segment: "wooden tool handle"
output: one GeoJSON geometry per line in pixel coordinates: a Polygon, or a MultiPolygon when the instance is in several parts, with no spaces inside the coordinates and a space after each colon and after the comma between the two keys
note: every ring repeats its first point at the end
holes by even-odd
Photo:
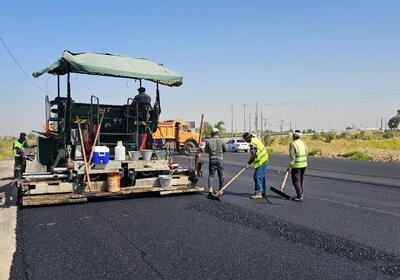
{"type": "Polygon", "coordinates": [[[77,122],[80,136],[80,141],[82,149],[83,156],[84,160],[85,168],[85,173],[87,177],[88,184],[89,190],[90,192],[90,185],[91,185],[89,173],[89,169],[87,161],[85,149],[84,144],[83,138],[82,131],[80,124],[80,122],[77,122]]]}
{"type": "Polygon", "coordinates": [[[105,113],[105,111],[103,111],[102,114],[99,125],[98,126],[95,137],[93,144],[91,148],[90,157],[89,155],[89,160],[87,161],[88,165],[88,169],[89,169],[87,173],[85,173],[85,177],[84,180],[87,181],[90,171],[91,167],[90,165],[91,163],[94,151],[94,148],[96,144],[100,131],[104,117],[105,113]]]}
{"type": "Polygon", "coordinates": [[[197,167],[199,162],[201,150],[201,146],[203,134],[204,126],[204,115],[202,112],[201,116],[200,127],[198,143],[198,148],[197,152],[195,156],[195,167],[194,165],[195,171],[195,175],[198,176],[200,175],[197,167]]]}
{"type": "Polygon", "coordinates": [[[91,148],[91,151],[90,156],[88,162],[90,166],[90,163],[92,159],[94,151],[94,148],[96,144],[100,131],[104,117],[105,112],[103,112],[101,117],[99,125],[98,125],[95,137],[93,144],[91,148]]]}
{"type": "Polygon", "coordinates": [[[232,178],[227,182],[229,183],[226,183],[224,187],[218,191],[215,195],[218,196],[235,180],[247,169],[245,168],[242,169],[232,178]]]}
{"type": "Polygon", "coordinates": [[[280,192],[281,190],[283,193],[285,186],[289,173],[289,171],[286,171],[286,173],[284,179],[280,188],[280,192]]]}

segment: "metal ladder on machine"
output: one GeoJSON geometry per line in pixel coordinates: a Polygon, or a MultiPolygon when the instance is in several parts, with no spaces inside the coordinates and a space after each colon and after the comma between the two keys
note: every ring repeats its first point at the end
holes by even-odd
{"type": "MultiPolygon", "coordinates": [[[[126,131],[124,132],[114,133],[100,132],[97,140],[97,144],[100,145],[111,145],[115,147],[116,143],[108,143],[101,140],[101,136],[105,136],[109,135],[116,136],[120,136],[127,137],[132,136],[133,132],[129,132],[129,118],[131,118],[129,114],[130,112],[129,108],[130,110],[129,102],[134,100],[132,98],[128,98],[127,100],[126,109],[126,131]]],[[[91,96],[90,113],[89,119],[92,126],[95,115],[97,122],[97,124],[99,124],[100,118],[100,105],[99,98],[94,95],[91,96]],[[93,102],[95,101],[96,103],[93,102]],[[96,107],[95,109],[93,108],[96,107]]],[[[137,147],[138,140],[138,136],[136,134],[136,141],[132,142],[127,142],[123,143],[124,145],[129,146],[135,146],[137,147]]],[[[131,117],[135,119],[135,116],[131,117]]],[[[106,119],[106,116],[103,118],[106,119]]],[[[136,116],[137,120],[138,116],[136,116]]],[[[104,119],[103,122],[104,124],[104,119]]]]}
{"type": "MultiPolygon", "coordinates": [[[[100,109],[99,98],[97,96],[93,95],[91,95],[90,113],[89,118],[90,122],[89,124],[92,128],[93,124],[93,100],[96,100],[97,102],[97,112],[96,116],[97,120],[97,124],[99,124],[100,118],[100,109]]],[[[100,133],[97,140],[97,143],[100,143],[100,133]]],[[[93,143],[94,146],[96,146],[96,143],[93,143]]]]}
{"type": "MultiPolygon", "coordinates": [[[[139,132],[138,134],[139,129],[139,125],[138,108],[138,104],[136,104],[136,116],[131,117],[136,121],[136,128],[135,139],[135,143],[136,151],[140,150],[139,149],[139,144],[138,146],[139,140],[139,132]]],[[[130,101],[133,102],[134,100],[133,98],[129,98],[127,99],[126,110],[126,132],[129,133],[129,127],[130,109],[130,101]]]]}

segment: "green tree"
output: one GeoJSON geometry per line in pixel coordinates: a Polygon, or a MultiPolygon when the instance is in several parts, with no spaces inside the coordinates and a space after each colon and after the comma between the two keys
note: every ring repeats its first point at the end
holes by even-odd
{"type": "Polygon", "coordinates": [[[226,131],[226,130],[224,127],[225,123],[223,121],[219,121],[213,125],[208,122],[204,122],[204,129],[203,133],[204,137],[210,137],[211,135],[212,128],[216,128],[219,130],[219,134],[222,135],[224,135],[226,131]]]}
{"type": "Polygon", "coordinates": [[[219,121],[213,126],[219,130],[219,134],[222,135],[224,135],[226,130],[224,127],[225,124],[224,121],[219,121]]]}
{"type": "Polygon", "coordinates": [[[394,116],[396,117],[392,117],[388,122],[388,127],[391,129],[397,129],[398,125],[399,127],[400,121],[400,116],[394,116]]]}
{"type": "Polygon", "coordinates": [[[210,137],[211,135],[212,125],[208,122],[204,122],[204,131],[203,133],[205,137],[210,137]]]}

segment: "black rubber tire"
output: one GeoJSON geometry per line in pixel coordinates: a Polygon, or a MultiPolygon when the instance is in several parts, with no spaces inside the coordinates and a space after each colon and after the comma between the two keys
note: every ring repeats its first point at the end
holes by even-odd
{"type": "Polygon", "coordinates": [[[195,140],[187,140],[184,145],[183,149],[185,154],[188,155],[193,155],[197,154],[198,150],[198,146],[195,140]]]}

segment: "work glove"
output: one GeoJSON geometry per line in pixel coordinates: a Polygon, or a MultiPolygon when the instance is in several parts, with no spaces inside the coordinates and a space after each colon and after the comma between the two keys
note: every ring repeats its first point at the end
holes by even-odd
{"type": "Polygon", "coordinates": [[[250,167],[249,163],[248,165],[247,163],[244,168],[247,169],[250,167]]]}
{"type": "Polygon", "coordinates": [[[287,170],[288,173],[291,173],[292,168],[290,167],[288,167],[287,170]]]}

